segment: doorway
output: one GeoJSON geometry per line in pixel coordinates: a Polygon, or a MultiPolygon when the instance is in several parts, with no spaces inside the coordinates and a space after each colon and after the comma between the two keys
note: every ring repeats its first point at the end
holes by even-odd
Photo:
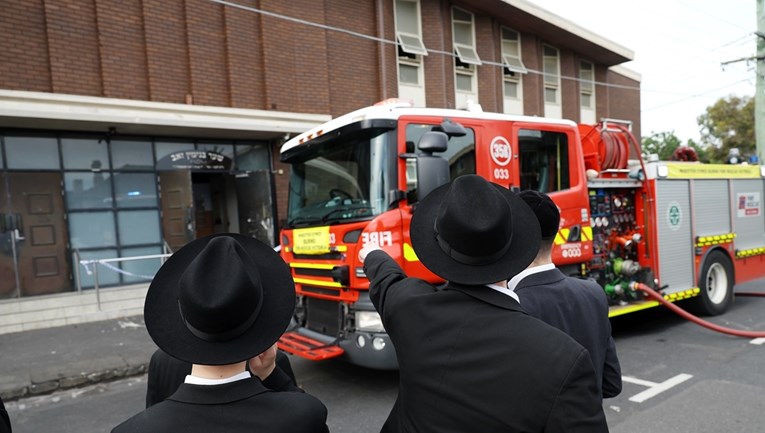
{"type": "Polygon", "coordinates": [[[270,245],[274,245],[272,190],[269,172],[264,170],[250,173],[238,173],[185,170],[159,171],[159,180],[161,193],[162,225],[165,243],[174,251],[192,240],[218,233],[239,233],[257,238],[270,245]]]}
{"type": "Polygon", "coordinates": [[[30,172],[0,172],[0,187],[4,196],[0,201],[0,298],[7,298],[65,292],[71,290],[71,277],[67,247],[67,230],[62,192],[62,177],[60,173],[30,172]]]}

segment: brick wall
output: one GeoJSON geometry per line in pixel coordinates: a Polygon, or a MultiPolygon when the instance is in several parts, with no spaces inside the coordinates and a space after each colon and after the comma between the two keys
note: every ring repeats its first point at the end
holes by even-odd
{"type": "Polygon", "coordinates": [[[610,70],[606,71],[606,82],[621,87],[608,87],[608,94],[606,112],[609,114],[601,116],[619,119],[630,120],[633,122],[632,127],[633,134],[639,141],[641,137],[640,106],[641,104],[639,86],[639,82],[610,70]]]}
{"type": "MultiPolygon", "coordinates": [[[[522,80],[524,103],[524,115],[541,116],[544,112],[543,87],[543,79],[542,75],[531,72],[524,75],[522,80]]],[[[540,41],[532,35],[521,33],[522,59],[527,69],[531,71],[542,71],[542,46],[540,41]]]]}
{"type": "Polygon", "coordinates": [[[578,67],[578,58],[572,52],[564,50],[559,50],[559,57],[560,61],[562,113],[563,118],[570,119],[574,121],[580,121],[579,85],[578,81],[564,78],[565,77],[578,77],[579,68],[578,67]]]}
{"type": "MultiPolygon", "coordinates": [[[[0,88],[111,97],[118,98],[337,115],[397,95],[397,58],[395,45],[206,1],[174,0],[8,0],[0,10],[0,25],[9,30],[0,41],[0,88]]],[[[359,1],[354,0],[240,0],[237,4],[391,41],[396,40],[392,0],[359,1]]],[[[422,31],[425,45],[434,52],[424,58],[427,105],[434,107],[454,107],[454,59],[452,55],[451,2],[421,0],[422,31]]],[[[477,68],[479,100],[485,111],[502,111],[502,82],[500,25],[523,27],[521,22],[501,22],[492,14],[458,2],[459,6],[474,13],[478,55],[487,63],[477,68]]],[[[639,120],[639,97],[627,91],[599,86],[597,93],[598,117],[625,116],[639,120]]],[[[542,76],[532,72],[523,77],[525,114],[543,114],[542,76]]],[[[541,40],[529,31],[521,32],[523,62],[533,71],[541,70],[541,40]]],[[[577,120],[579,115],[578,82],[562,80],[563,116],[577,120]]],[[[562,76],[577,77],[577,54],[560,47],[562,76]]],[[[625,77],[607,74],[604,67],[596,66],[598,79],[639,84],[625,77]]]]}
{"type": "MultiPolygon", "coordinates": [[[[426,105],[432,107],[446,107],[453,108],[455,103],[454,92],[454,61],[453,57],[437,53],[432,53],[424,58],[424,69],[426,96],[426,105]]],[[[428,17],[422,20],[422,35],[425,46],[430,49],[445,52],[451,52],[452,44],[451,13],[449,7],[442,7],[441,2],[421,0],[421,17],[428,17]]]]}
{"type": "Polygon", "coordinates": [[[101,0],[96,3],[96,25],[99,31],[97,37],[99,48],[97,52],[100,56],[103,96],[143,100],[149,99],[149,89],[146,51],[143,33],[143,14],[141,2],[135,1],[109,0],[101,0]]]}
{"type": "Polygon", "coordinates": [[[0,8],[0,26],[3,30],[3,35],[0,39],[0,87],[4,88],[44,92],[52,92],[51,68],[48,56],[48,41],[45,28],[45,14],[42,0],[7,0],[0,8]]]}
{"type": "MultiPolygon", "coordinates": [[[[394,45],[202,0],[6,0],[0,10],[0,27],[6,30],[0,41],[0,89],[62,93],[139,100],[338,115],[397,95],[397,51],[394,45]]],[[[528,115],[543,115],[542,76],[532,71],[542,70],[542,41],[520,21],[501,22],[489,12],[475,9],[473,3],[421,0],[422,34],[425,46],[434,51],[424,58],[427,106],[436,107],[455,107],[451,15],[452,3],[475,14],[477,53],[487,64],[477,67],[479,101],[486,111],[502,111],[502,82],[500,25],[521,29],[522,57],[530,73],[523,76],[524,111],[528,115]]],[[[395,40],[393,0],[238,0],[237,4],[391,41],[395,40]]],[[[639,135],[640,92],[601,85],[596,90],[597,116],[631,119],[639,135]]],[[[283,170],[283,175],[275,174],[278,219],[286,216],[286,185],[289,168],[278,161],[278,143],[273,144],[274,168],[283,170]]],[[[579,116],[578,82],[562,80],[563,114],[575,121],[579,116]]],[[[639,83],[596,65],[596,80],[637,87],[639,83]]],[[[562,76],[577,77],[577,54],[560,48],[562,76]]]]}

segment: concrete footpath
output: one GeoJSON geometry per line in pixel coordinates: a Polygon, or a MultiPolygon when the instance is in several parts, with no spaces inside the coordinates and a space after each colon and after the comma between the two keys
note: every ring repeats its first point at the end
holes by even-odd
{"type": "Polygon", "coordinates": [[[111,320],[5,334],[0,335],[0,396],[5,402],[31,396],[44,394],[63,389],[85,386],[96,383],[146,373],[150,357],[156,348],[145,327],[142,315],[111,320]]]}

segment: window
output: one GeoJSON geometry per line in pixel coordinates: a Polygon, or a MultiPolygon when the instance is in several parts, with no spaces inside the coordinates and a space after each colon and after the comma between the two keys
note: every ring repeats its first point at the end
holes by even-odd
{"type": "Polygon", "coordinates": [[[470,65],[480,65],[481,61],[477,54],[474,33],[474,19],[473,14],[456,7],[452,9],[453,37],[453,41],[455,53],[460,62],[470,65]]]}
{"type": "Polygon", "coordinates": [[[560,74],[559,53],[557,49],[550,46],[543,45],[543,60],[542,64],[543,70],[543,84],[544,116],[552,118],[562,118],[562,110],[560,84],[560,74]]]}
{"type": "Polygon", "coordinates": [[[512,30],[502,27],[502,57],[507,76],[507,71],[525,74],[528,72],[521,59],[520,40],[519,34],[512,30]]]}
{"type": "Polygon", "coordinates": [[[580,100],[580,122],[590,124],[596,124],[595,94],[595,82],[594,65],[587,61],[580,61],[579,78],[580,100]]]}
{"type": "Polygon", "coordinates": [[[423,57],[428,54],[421,37],[420,5],[418,0],[398,0],[394,1],[395,9],[395,21],[398,46],[398,82],[399,98],[411,100],[414,106],[425,106],[425,91],[423,69],[423,57]]]}
{"type": "Polygon", "coordinates": [[[60,169],[58,142],[56,138],[40,137],[10,136],[5,136],[4,140],[7,159],[7,168],[12,169],[60,169]]]}
{"type": "Polygon", "coordinates": [[[467,109],[471,103],[477,103],[478,99],[476,70],[476,66],[482,63],[476,51],[474,29],[474,19],[473,14],[458,8],[452,8],[453,42],[455,54],[455,98],[456,108],[461,109],[467,109]]]}
{"type": "Polygon", "coordinates": [[[568,139],[566,133],[525,129],[520,129],[518,135],[520,166],[520,184],[521,190],[531,189],[546,193],[570,188],[568,152],[568,139]]]}
{"type": "Polygon", "coordinates": [[[594,108],[594,67],[592,63],[585,61],[581,61],[579,74],[580,84],[581,106],[584,108],[594,108]]]}
{"type": "Polygon", "coordinates": [[[111,140],[111,153],[113,168],[116,170],[144,170],[151,171],[154,167],[154,162],[152,156],[152,145],[151,141],[111,140]]]}
{"type": "Polygon", "coordinates": [[[64,174],[64,180],[66,195],[66,202],[68,210],[83,210],[103,208],[112,208],[112,180],[109,171],[102,172],[68,172],[64,174]]]}
{"type": "Polygon", "coordinates": [[[426,55],[428,54],[421,37],[419,2],[416,0],[395,0],[396,34],[400,49],[406,53],[413,55],[426,55]]]}
{"type": "Polygon", "coordinates": [[[559,71],[558,50],[552,47],[545,45],[543,51],[543,70],[544,78],[545,100],[546,103],[556,104],[560,103],[558,96],[559,83],[560,81],[559,71]]]}
{"type": "Polygon", "coordinates": [[[98,140],[94,138],[88,139],[82,139],[62,138],[61,142],[64,170],[78,169],[91,170],[95,172],[110,169],[107,144],[105,140],[98,140]]]}
{"type": "Polygon", "coordinates": [[[522,75],[528,72],[521,59],[520,40],[520,36],[517,32],[502,26],[501,31],[501,53],[503,61],[503,112],[513,114],[523,114],[522,93],[521,81],[522,75]]]}

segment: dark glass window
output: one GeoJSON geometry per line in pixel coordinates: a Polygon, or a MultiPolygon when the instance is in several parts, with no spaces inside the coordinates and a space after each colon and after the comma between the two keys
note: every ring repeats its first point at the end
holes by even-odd
{"type": "Polygon", "coordinates": [[[568,137],[566,133],[525,129],[521,129],[518,135],[520,166],[520,176],[521,190],[531,189],[547,193],[570,188],[568,145],[568,137]]]}

